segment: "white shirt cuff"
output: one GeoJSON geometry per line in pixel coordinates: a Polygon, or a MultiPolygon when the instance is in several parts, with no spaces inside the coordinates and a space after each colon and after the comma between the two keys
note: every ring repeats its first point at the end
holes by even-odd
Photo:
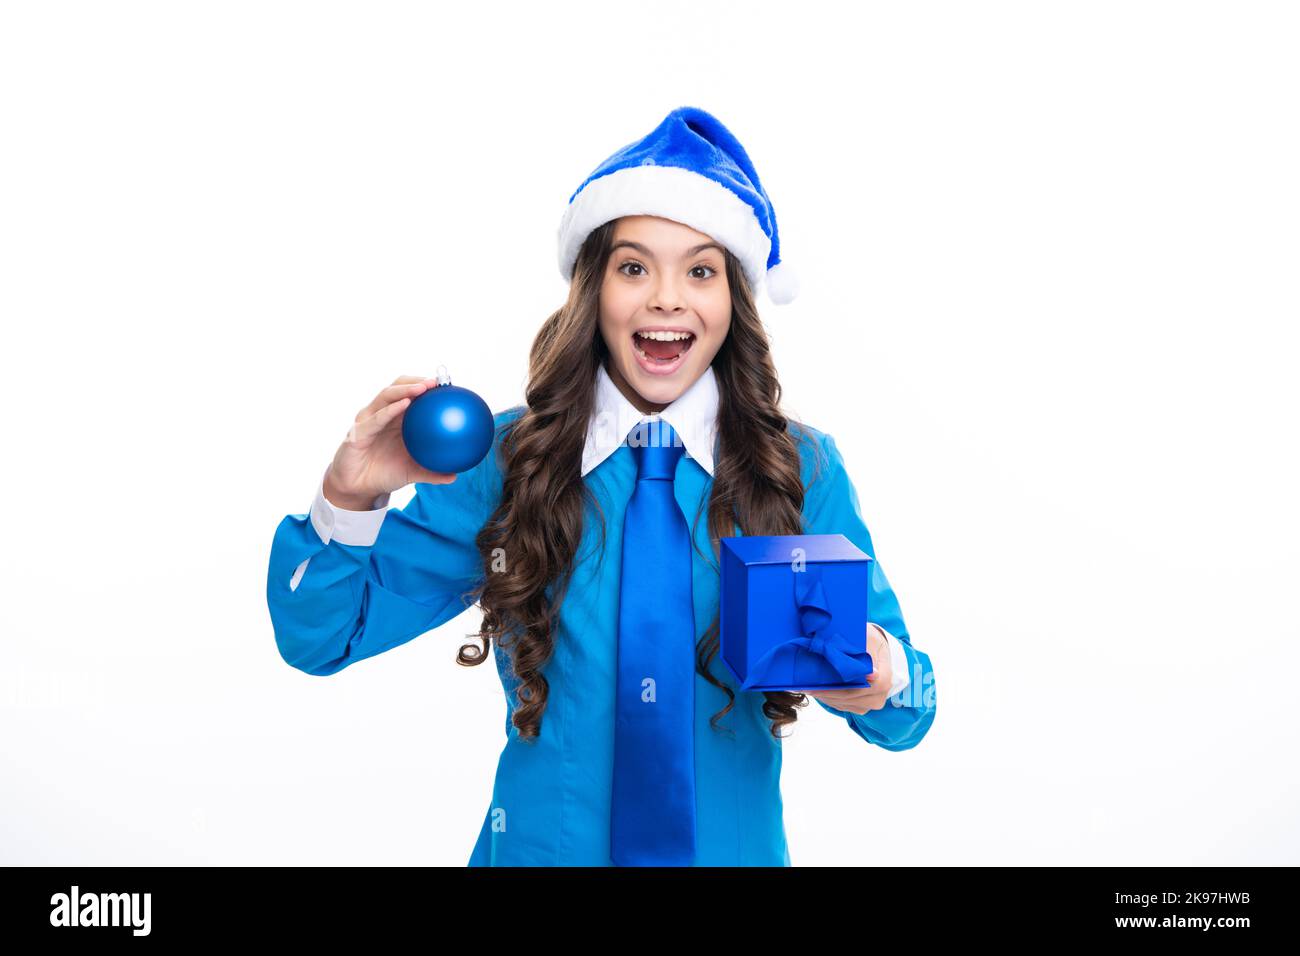
{"type": "Polygon", "coordinates": [[[336,507],[324,496],[323,487],[324,478],[328,471],[328,466],[320,481],[310,512],[310,520],[323,544],[328,544],[332,540],[346,545],[367,546],[373,545],[376,541],[389,504],[390,494],[386,493],[375,498],[370,511],[353,511],[336,507]]]}
{"type": "Polygon", "coordinates": [[[892,673],[891,687],[887,696],[893,698],[910,684],[910,676],[908,672],[908,664],[905,652],[900,641],[881,626],[873,622],[870,624],[883,634],[890,648],[892,673]]]}

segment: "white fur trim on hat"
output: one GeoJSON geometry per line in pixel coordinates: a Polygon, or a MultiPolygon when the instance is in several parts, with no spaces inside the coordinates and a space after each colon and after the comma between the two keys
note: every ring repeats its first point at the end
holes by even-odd
{"type": "Polygon", "coordinates": [[[771,241],[759,224],[753,208],[728,188],[703,175],[681,167],[647,164],[618,170],[587,183],[567,207],[557,234],[561,274],[566,282],[572,279],[572,270],[582,244],[592,231],[605,223],[624,216],[648,215],[671,219],[713,237],[738,258],[755,294],[764,279],[771,241]]]}

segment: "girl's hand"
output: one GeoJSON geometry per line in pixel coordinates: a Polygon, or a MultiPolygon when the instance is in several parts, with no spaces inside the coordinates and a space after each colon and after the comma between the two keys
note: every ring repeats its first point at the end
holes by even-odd
{"type": "Polygon", "coordinates": [[[337,451],[324,479],[324,496],[337,507],[349,510],[370,510],[376,497],[399,489],[413,482],[452,483],[457,475],[432,472],[418,465],[407,452],[401,437],[401,430],[404,411],[415,398],[437,384],[436,379],[416,376],[400,376],[393,384],[381,390],[371,402],[358,413],[348,435],[337,451]]]}
{"type": "Polygon", "coordinates": [[[876,625],[867,624],[867,650],[871,657],[874,670],[867,678],[869,687],[864,688],[813,690],[802,691],[837,709],[854,713],[862,714],[883,708],[888,698],[888,691],[892,684],[892,659],[887,640],[876,625]]]}

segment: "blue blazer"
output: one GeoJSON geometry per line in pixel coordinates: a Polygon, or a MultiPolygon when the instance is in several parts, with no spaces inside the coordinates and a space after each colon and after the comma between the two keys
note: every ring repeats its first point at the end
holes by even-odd
{"type": "MultiPolygon", "coordinates": [[[[496,664],[506,698],[504,737],[492,796],[468,865],[608,865],[618,604],[623,515],[636,479],[632,451],[624,444],[584,478],[605,516],[606,546],[601,553],[599,519],[589,507],[569,591],[559,612],[554,654],[543,670],[551,691],[538,738],[526,742],[511,725],[515,685],[503,650],[496,648],[496,664]]],[[[500,501],[502,477],[497,458],[501,427],[524,414],[522,406],[495,415],[498,443],[482,462],[447,485],[416,483],[414,496],[404,508],[388,510],[373,546],[324,543],[306,514],[286,515],[276,529],[270,553],[267,598],[277,646],[284,662],[311,675],[331,675],[358,661],[388,651],[453,619],[469,607],[462,598],[485,574],[474,540],[500,501]]],[[[762,692],[739,691],[726,665],[715,655],[710,671],[736,694],[735,705],[714,731],[709,718],[729,702],[723,692],[696,674],[697,866],[790,865],[779,784],[783,744],[771,735],[762,692]]],[[[871,563],[869,617],[904,644],[911,683],[882,709],[860,715],[817,704],[841,717],[862,740],[889,751],[909,750],[923,739],[935,716],[934,677],[928,656],[913,647],[894,593],[877,559],[871,563]]],[[[805,534],[842,533],[873,558],[876,554],[844,462],[831,436],[803,424],[813,441],[789,427],[800,449],[805,534]]],[[[718,612],[720,578],[708,540],[707,503],[713,479],[697,462],[684,455],[673,487],[696,542],[692,560],[697,634],[703,635],[718,612]]]]}

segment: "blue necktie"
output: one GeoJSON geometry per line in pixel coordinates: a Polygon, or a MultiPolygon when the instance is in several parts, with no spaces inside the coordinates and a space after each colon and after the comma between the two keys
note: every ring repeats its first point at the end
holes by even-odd
{"type": "Polygon", "coordinates": [[[621,866],[691,866],[695,851],[694,680],[695,637],[691,553],[687,523],[674,495],[675,470],[684,449],[671,426],[663,421],[639,424],[626,438],[637,464],[637,480],[625,515],[620,586],[615,717],[615,743],[611,821],[611,862],[621,866]]]}

